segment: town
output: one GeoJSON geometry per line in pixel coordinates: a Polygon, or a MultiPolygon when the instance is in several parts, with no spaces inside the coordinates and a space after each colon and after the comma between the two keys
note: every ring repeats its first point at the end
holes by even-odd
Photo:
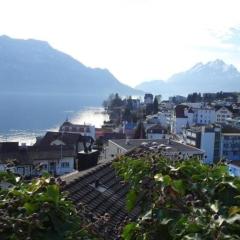
{"type": "MultiPolygon", "coordinates": [[[[161,95],[145,94],[143,101],[133,97],[122,98],[117,93],[111,95],[103,103],[105,110],[109,115],[109,119],[100,129],[91,124],[85,124],[81,125],[73,123],[66,119],[56,132],[47,131],[44,136],[36,138],[36,144],[29,146],[15,142],[0,142],[0,171],[12,173],[26,181],[37,179],[46,174],[52,176],[51,180],[60,184],[62,191],[67,191],[69,197],[78,209],[78,213],[91,228],[91,232],[104,239],[122,239],[122,235],[125,225],[130,224],[132,220],[141,219],[142,209],[141,205],[144,201],[147,189],[150,195],[154,192],[150,177],[143,175],[144,180],[138,182],[144,185],[144,193],[139,197],[135,196],[136,192],[135,188],[131,190],[131,185],[118,175],[123,171],[123,177],[130,173],[126,169],[132,161],[139,161],[139,173],[143,172],[150,160],[150,168],[156,181],[163,178],[157,172],[163,169],[158,169],[154,159],[160,156],[167,160],[167,165],[189,162],[201,170],[202,164],[208,166],[216,166],[215,178],[219,173],[224,178],[221,172],[217,167],[219,163],[227,166],[229,176],[240,177],[240,93],[231,93],[221,92],[204,94],[192,93],[188,97],[178,96],[170,97],[169,100],[161,100],[161,95]],[[134,203],[130,208],[126,210],[126,200],[129,206],[129,195],[134,203]],[[131,158],[129,162],[119,157],[131,158]],[[122,170],[117,170],[119,163],[122,170]]],[[[2,189],[11,187],[10,183],[4,179],[0,185],[2,189]]],[[[181,168],[170,167],[176,171],[181,168]]],[[[177,185],[178,192],[182,185],[177,185]]],[[[130,165],[133,172],[135,167],[130,165]]],[[[192,195],[187,194],[189,200],[192,195]]],[[[214,218],[219,218],[215,213],[214,218]]]]}
{"type": "Polygon", "coordinates": [[[77,161],[81,161],[79,153],[84,151],[84,142],[90,138],[92,139],[91,145],[98,152],[97,160],[93,161],[96,164],[107,162],[138,147],[143,143],[154,142],[160,142],[166,146],[171,154],[175,154],[179,151],[184,159],[191,156],[195,155],[199,156],[200,160],[207,164],[214,164],[221,161],[228,163],[230,173],[235,176],[240,176],[240,93],[231,93],[220,92],[216,93],[206,93],[202,95],[197,93],[189,94],[187,97],[179,96],[170,97],[169,100],[161,100],[161,95],[145,94],[143,102],[138,98],[135,99],[131,97],[122,98],[117,94],[112,94],[103,104],[106,111],[109,115],[110,120],[103,125],[102,128],[97,128],[92,124],[87,124],[81,125],[72,123],[67,119],[60,127],[58,132],[48,132],[42,137],[37,138],[36,143],[32,146],[21,145],[17,142],[0,142],[0,171],[10,170],[18,174],[27,178],[40,175],[45,171],[56,176],[66,175],[78,170],[82,170],[88,167],[94,167],[90,164],[83,167],[77,161]]]}

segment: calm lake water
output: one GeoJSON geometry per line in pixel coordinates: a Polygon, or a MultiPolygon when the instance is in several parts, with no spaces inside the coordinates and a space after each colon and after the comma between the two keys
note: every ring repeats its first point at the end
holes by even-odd
{"type": "Polygon", "coordinates": [[[104,120],[108,120],[108,115],[104,114],[103,108],[101,106],[104,97],[85,97],[77,95],[67,95],[65,94],[51,95],[43,94],[33,95],[29,94],[0,94],[0,141],[18,141],[22,143],[33,144],[35,141],[36,136],[44,135],[47,130],[58,130],[59,127],[67,118],[74,123],[83,124],[83,123],[96,125],[96,127],[100,127],[104,120]]]}

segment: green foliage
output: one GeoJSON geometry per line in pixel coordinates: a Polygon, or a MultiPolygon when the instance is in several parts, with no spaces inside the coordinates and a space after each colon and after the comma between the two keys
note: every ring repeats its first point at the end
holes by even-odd
{"type": "Polygon", "coordinates": [[[28,240],[32,239],[41,240],[82,239],[89,239],[87,232],[84,228],[75,208],[71,201],[67,199],[66,194],[61,193],[59,185],[56,183],[54,178],[43,178],[36,179],[28,183],[22,181],[14,182],[15,176],[12,174],[5,173],[0,175],[2,181],[6,181],[10,180],[14,185],[10,189],[0,191],[0,239],[7,240],[7,239],[18,240],[28,240]]]}
{"type": "Polygon", "coordinates": [[[131,240],[140,239],[168,239],[172,240],[185,239],[204,239],[208,240],[235,239],[240,239],[240,179],[228,175],[227,167],[221,164],[213,166],[204,165],[197,160],[181,161],[172,161],[159,157],[148,155],[137,158],[122,157],[113,164],[120,176],[131,185],[131,190],[127,199],[127,204],[130,210],[134,207],[137,201],[136,196],[144,196],[143,201],[145,202],[141,217],[134,222],[130,222],[125,228],[122,235],[123,239],[131,240]]]}

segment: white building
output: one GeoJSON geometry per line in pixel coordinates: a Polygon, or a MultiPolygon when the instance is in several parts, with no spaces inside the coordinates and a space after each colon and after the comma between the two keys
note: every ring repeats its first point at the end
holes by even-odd
{"type": "Polygon", "coordinates": [[[199,108],[193,108],[194,114],[194,123],[197,124],[205,124],[205,125],[214,123],[216,122],[216,118],[215,109],[207,107],[203,107],[199,108]]]}
{"type": "Polygon", "coordinates": [[[211,164],[220,160],[221,158],[221,127],[217,125],[208,125],[204,126],[193,126],[189,129],[186,129],[184,134],[185,140],[187,144],[198,148],[204,151],[205,152],[204,159],[203,158],[204,163],[211,164]]]}
{"type": "Polygon", "coordinates": [[[225,123],[228,121],[226,120],[233,117],[233,113],[231,108],[230,107],[222,106],[218,106],[220,107],[216,107],[216,122],[219,123],[225,123]]]}
{"type": "Polygon", "coordinates": [[[169,134],[167,128],[164,127],[159,124],[157,124],[147,129],[146,132],[147,139],[153,140],[160,139],[167,139],[169,138],[169,134]]]}

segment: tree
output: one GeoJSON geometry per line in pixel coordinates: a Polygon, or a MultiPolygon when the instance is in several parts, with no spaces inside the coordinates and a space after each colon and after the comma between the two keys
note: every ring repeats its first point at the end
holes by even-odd
{"type": "Polygon", "coordinates": [[[127,206],[130,211],[142,198],[142,215],[135,221],[129,222],[125,227],[122,234],[123,239],[128,240],[133,240],[144,239],[149,240],[153,239],[176,240],[184,239],[223,240],[227,239],[235,240],[239,239],[240,233],[240,179],[228,175],[227,166],[220,164],[212,166],[202,164],[197,160],[189,160],[185,161],[175,160],[171,161],[160,156],[152,155],[149,154],[141,157],[123,157],[117,160],[113,163],[118,173],[123,179],[129,183],[131,187],[127,197],[127,206]]]}
{"type": "Polygon", "coordinates": [[[159,104],[157,99],[155,96],[153,104],[153,112],[154,114],[158,113],[158,106],[159,104]]]}
{"type": "Polygon", "coordinates": [[[140,121],[137,126],[134,134],[134,139],[146,139],[146,134],[144,125],[142,121],[140,121]]]}

